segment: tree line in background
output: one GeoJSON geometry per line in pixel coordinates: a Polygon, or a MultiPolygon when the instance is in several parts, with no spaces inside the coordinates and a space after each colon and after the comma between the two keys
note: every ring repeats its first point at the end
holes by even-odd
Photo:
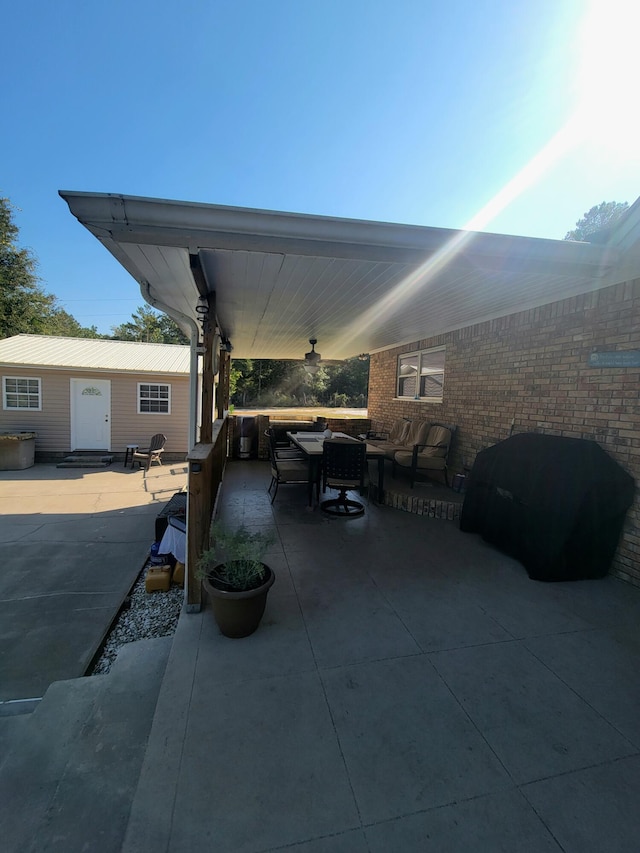
{"type": "Polygon", "coordinates": [[[45,292],[40,285],[36,273],[37,261],[28,249],[20,248],[17,243],[19,231],[13,220],[12,208],[8,199],[2,198],[0,202],[0,339],[22,333],[69,336],[98,337],[95,327],[84,330],[79,323],[60,306],[56,297],[45,292]]]}
{"type": "MultiPolygon", "coordinates": [[[[85,328],[70,314],[61,307],[57,298],[43,289],[36,273],[37,261],[31,251],[18,245],[19,230],[13,219],[11,202],[6,198],[0,198],[0,339],[19,334],[28,334],[178,344],[189,344],[187,338],[172,319],[145,305],[136,310],[129,321],[113,327],[111,335],[99,334],[95,325],[85,328]]],[[[300,361],[233,359],[230,374],[231,403],[239,407],[266,406],[319,405],[365,407],[367,402],[369,359],[353,358],[337,364],[322,364],[315,376],[309,376],[300,361]]],[[[606,238],[607,233],[629,208],[627,203],[604,202],[589,209],[564,238],[568,240],[586,240],[590,235],[598,233],[606,238]]]]}
{"type": "Polygon", "coordinates": [[[581,219],[577,221],[575,228],[567,232],[564,239],[571,241],[586,241],[590,235],[600,234],[600,243],[608,237],[613,227],[628,209],[628,203],[603,202],[586,211],[581,219]]]}
{"type": "Polygon", "coordinates": [[[233,359],[231,363],[230,380],[230,402],[241,408],[260,406],[267,407],[298,406],[367,407],[369,356],[353,358],[334,363],[321,363],[318,372],[312,376],[306,373],[302,362],[286,360],[233,359]]]}
{"type": "Polygon", "coordinates": [[[172,319],[144,305],[133,313],[131,321],[112,327],[112,335],[98,333],[96,326],[84,327],[74,317],[61,307],[58,298],[44,290],[36,273],[37,261],[31,251],[18,245],[19,230],[13,219],[13,211],[9,199],[0,197],[0,339],[20,334],[33,334],[68,337],[188,344],[188,340],[172,319]]]}

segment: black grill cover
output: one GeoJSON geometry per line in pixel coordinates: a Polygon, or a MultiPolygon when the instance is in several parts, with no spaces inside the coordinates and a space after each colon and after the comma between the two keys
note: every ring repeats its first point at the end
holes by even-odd
{"type": "Polygon", "coordinates": [[[615,551],[626,512],[633,502],[635,481],[594,441],[528,433],[516,435],[479,453],[470,474],[459,526],[464,531],[482,534],[483,538],[522,562],[531,578],[549,581],[572,580],[601,577],[606,575],[615,551]]]}

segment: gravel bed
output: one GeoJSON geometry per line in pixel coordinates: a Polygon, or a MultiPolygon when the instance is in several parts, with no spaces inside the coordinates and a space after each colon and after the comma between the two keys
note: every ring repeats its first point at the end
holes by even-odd
{"type": "Polygon", "coordinates": [[[176,584],[172,584],[168,592],[158,591],[147,593],[145,589],[145,578],[147,567],[146,565],[133,587],[128,599],[108,635],[100,655],[89,675],[104,674],[108,672],[120,649],[124,644],[143,639],[174,635],[184,598],[184,589],[176,584]]]}

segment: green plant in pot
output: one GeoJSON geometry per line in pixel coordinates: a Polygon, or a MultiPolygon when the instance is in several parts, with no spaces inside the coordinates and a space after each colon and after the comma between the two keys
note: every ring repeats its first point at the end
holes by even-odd
{"type": "Polygon", "coordinates": [[[275,581],[274,572],[261,560],[275,540],[273,533],[252,532],[243,526],[232,528],[220,521],[212,523],[210,534],[211,547],[203,552],[197,566],[197,575],[202,581],[211,603],[215,619],[222,634],[228,637],[237,638],[248,636],[257,629],[265,609],[268,591],[275,581]]]}

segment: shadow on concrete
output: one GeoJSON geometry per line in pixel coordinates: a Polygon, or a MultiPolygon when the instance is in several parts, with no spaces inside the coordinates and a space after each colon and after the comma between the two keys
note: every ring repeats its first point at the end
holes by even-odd
{"type": "Polygon", "coordinates": [[[93,658],[129,590],[142,569],[154,538],[154,519],[163,506],[186,482],[185,465],[166,466],[146,478],[131,469],[58,469],[50,465],[38,465],[24,471],[0,472],[0,540],[4,553],[0,599],[0,701],[41,697],[52,682],[82,676],[93,658]]]}

